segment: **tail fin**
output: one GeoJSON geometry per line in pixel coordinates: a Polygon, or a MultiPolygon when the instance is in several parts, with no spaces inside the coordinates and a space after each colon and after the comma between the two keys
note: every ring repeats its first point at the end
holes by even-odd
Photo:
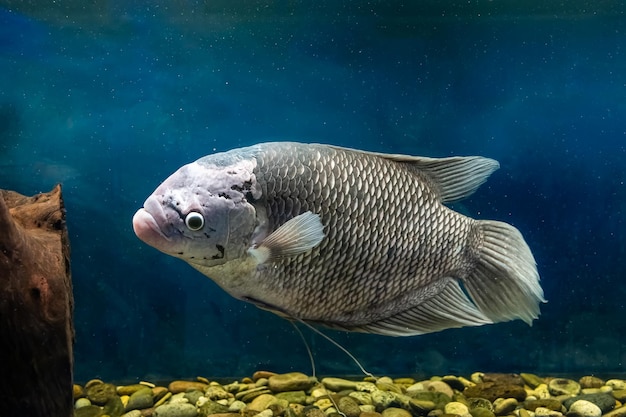
{"type": "Polygon", "coordinates": [[[477,221],[479,239],[477,257],[477,263],[475,268],[463,282],[467,291],[480,311],[495,323],[520,318],[530,325],[539,315],[539,302],[546,302],[539,280],[535,259],[520,232],[514,227],[506,223],[495,221],[477,221]]]}

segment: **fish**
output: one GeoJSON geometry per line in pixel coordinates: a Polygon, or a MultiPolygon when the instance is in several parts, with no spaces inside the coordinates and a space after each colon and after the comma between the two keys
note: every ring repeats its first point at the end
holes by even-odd
{"type": "Polygon", "coordinates": [[[500,166],[496,160],[478,156],[436,158],[378,153],[322,144],[291,142],[269,142],[205,156],[178,169],[158,186],[132,218],[134,232],[140,240],[162,252],[181,259],[212,280],[231,296],[293,321],[340,330],[396,336],[410,336],[466,326],[477,326],[519,319],[529,324],[540,315],[540,304],[545,301],[535,260],[519,229],[505,222],[469,218],[447,206],[472,194],[500,166]]]}

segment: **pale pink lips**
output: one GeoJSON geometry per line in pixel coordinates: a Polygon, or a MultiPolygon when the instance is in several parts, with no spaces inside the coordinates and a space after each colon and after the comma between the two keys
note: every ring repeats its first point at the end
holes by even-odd
{"type": "Polygon", "coordinates": [[[162,251],[165,251],[169,239],[161,232],[160,228],[152,215],[143,208],[142,208],[137,211],[133,217],[133,228],[135,233],[138,237],[140,239],[146,243],[162,251]]]}

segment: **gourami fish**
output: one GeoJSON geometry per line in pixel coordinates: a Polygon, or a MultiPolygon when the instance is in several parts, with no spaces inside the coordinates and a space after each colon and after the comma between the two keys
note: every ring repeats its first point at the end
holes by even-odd
{"type": "Polygon", "coordinates": [[[180,168],[155,190],[133,217],[133,229],[142,241],[169,255],[180,258],[210,278],[231,295],[289,319],[345,330],[398,336],[422,334],[461,326],[476,326],[520,318],[530,324],[539,314],[539,302],[545,302],[534,258],[518,229],[499,221],[474,220],[444,206],[472,194],[499,166],[497,161],[481,157],[432,158],[382,154],[319,144],[274,142],[209,155],[180,168]]]}

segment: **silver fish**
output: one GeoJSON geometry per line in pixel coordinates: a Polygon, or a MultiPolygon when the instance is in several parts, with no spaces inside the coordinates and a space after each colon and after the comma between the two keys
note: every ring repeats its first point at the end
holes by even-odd
{"type": "Polygon", "coordinates": [[[421,334],[462,326],[476,326],[520,318],[529,324],[539,315],[539,302],[545,302],[534,258],[518,229],[499,221],[473,220],[443,205],[471,195],[500,166],[496,160],[480,157],[429,158],[368,152],[325,145],[279,142],[267,143],[210,155],[184,166],[164,181],[145,202],[133,217],[134,232],[141,240],[165,253],[183,259],[235,297],[287,318],[344,330],[400,336],[421,334]]]}

